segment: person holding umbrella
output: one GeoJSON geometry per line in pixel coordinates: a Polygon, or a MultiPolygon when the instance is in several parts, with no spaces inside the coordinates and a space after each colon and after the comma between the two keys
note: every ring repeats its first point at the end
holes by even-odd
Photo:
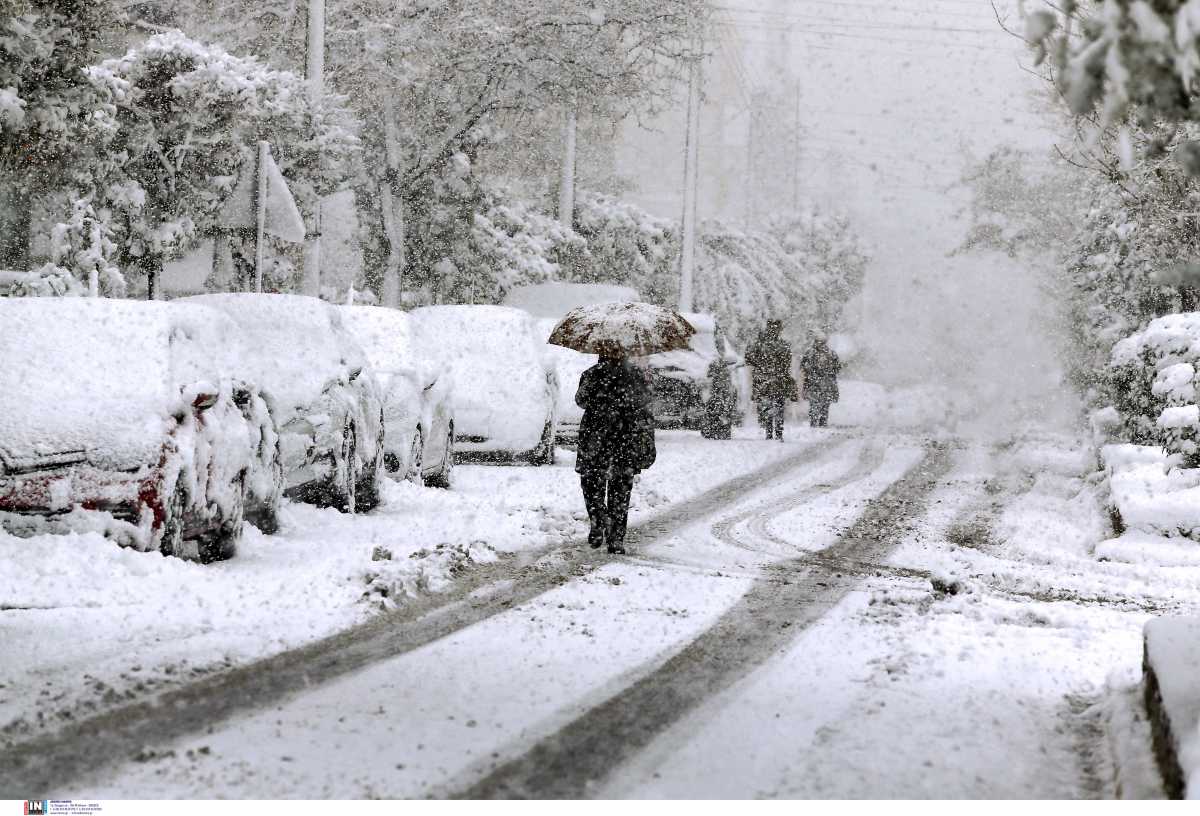
{"type": "Polygon", "coordinates": [[[608,303],[574,309],[555,327],[548,342],[599,356],[599,361],[581,375],[575,402],[585,410],[579,429],[576,465],[590,522],[589,545],[594,548],[606,546],[609,553],[623,554],[630,498],[636,474],[654,464],[656,452],[650,390],[644,373],[632,364],[631,357],[686,347],[695,329],[675,312],[645,303],[608,303]]]}

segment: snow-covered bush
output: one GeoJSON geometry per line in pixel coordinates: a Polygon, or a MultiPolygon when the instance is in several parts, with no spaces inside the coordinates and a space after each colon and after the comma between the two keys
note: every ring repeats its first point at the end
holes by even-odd
{"type": "Polygon", "coordinates": [[[581,238],[561,223],[523,202],[505,199],[495,194],[489,194],[487,208],[474,215],[467,257],[453,259],[459,268],[476,269],[483,274],[464,279],[461,275],[458,290],[460,302],[476,302],[497,303],[515,286],[540,283],[555,279],[559,276],[560,267],[556,259],[566,252],[586,252],[586,245],[581,238]],[[463,297],[470,291],[472,297],[463,297]]]}
{"type": "Polygon", "coordinates": [[[110,260],[116,249],[111,228],[105,220],[98,217],[88,198],[75,199],[70,219],[54,226],[51,238],[51,261],[37,268],[13,287],[10,294],[14,296],[65,296],[89,293],[120,297],[125,294],[125,281],[120,271],[110,260]]]}
{"type": "Polygon", "coordinates": [[[678,227],[674,222],[654,216],[631,203],[606,195],[581,190],[577,198],[574,221],[574,229],[586,242],[586,252],[572,256],[568,262],[565,277],[578,283],[607,283],[630,286],[649,302],[667,303],[677,298],[678,227]]]}
{"type": "Polygon", "coordinates": [[[458,212],[438,212],[434,206],[433,218],[438,220],[423,240],[425,273],[416,277],[416,282],[425,287],[430,302],[489,304],[499,303],[511,288],[558,279],[560,275],[560,258],[586,254],[586,245],[578,235],[532,205],[513,197],[509,190],[498,189],[480,189],[474,210],[468,209],[469,225],[454,223],[462,214],[458,212]]]}
{"type": "Polygon", "coordinates": [[[1165,316],[1152,321],[1146,328],[1117,343],[1112,351],[1111,368],[1117,409],[1124,421],[1126,437],[1135,442],[1160,444],[1169,452],[1181,454],[1187,467],[1200,467],[1200,447],[1196,444],[1200,430],[1200,415],[1197,410],[1196,370],[1200,363],[1200,313],[1192,312],[1165,316]]]}
{"type": "Polygon", "coordinates": [[[47,297],[82,296],[88,292],[69,271],[52,263],[46,263],[22,276],[12,283],[7,294],[12,297],[47,297]]]}

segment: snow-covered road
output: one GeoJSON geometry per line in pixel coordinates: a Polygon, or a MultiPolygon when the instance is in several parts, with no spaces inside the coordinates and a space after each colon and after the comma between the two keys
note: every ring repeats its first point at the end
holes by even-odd
{"type": "MultiPolygon", "coordinates": [[[[665,437],[660,461],[638,487],[636,548],[627,558],[604,558],[571,541],[583,531],[575,475],[567,468],[464,468],[457,495],[428,500],[476,508],[472,521],[443,521],[439,534],[516,555],[453,561],[436,588],[381,616],[350,606],[314,628],[332,638],[281,637],[274,651],[258,640],[229,660],[244,665],[141,697],[60,730],[29,729],[0,751],[0,789],[9,794],[100,798],[522,796],[679,797],[1071,797],[1158,794],[1149,771],[1147,736],[1131,697],[1140,659],[1140,625],[1149,614],[1192,604],[1200,594],[1200,568],[1161,570],[1097,561],[1091,551],[1103,536],[1100,509],[1080,476],[1087,468],[1072,440],[1028,435],[1003,446],[844,430],[794,433],[786,445],[756,441],[708,442],[681,434],[665,437]],[[496,526],[515,514],[526,538],[496,536],[496,526]],[[488,515],[487,503],[502,495],[525,506],[488,515]]],[[[364,545],[397,548],[398,493],[380,513],[357,519],[315,514],[287,534],[315,540],[334,523],[358,525],[364,545]]],[[[436,529],[438,516],[407,508],[407,529],[436,529]]],[[[142,639],[133,659],[152,661],[158,647],[142,639]]],[[[34,688],[27,676],[8,669],[8,687],[34,688]]],[[[353,591],[380,585],[378,575],[359,576],[353,591]]]]}

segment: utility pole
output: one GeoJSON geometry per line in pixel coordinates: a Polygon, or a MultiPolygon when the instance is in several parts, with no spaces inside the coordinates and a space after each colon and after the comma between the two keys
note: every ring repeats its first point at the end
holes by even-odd
{"type": "Polygon", "coordinates": [[[757,98],[752,95],[748,111],[747,132],[747,144],[745,186],[746,194],[744,219],[745,217],[745,229],[750,230],[754,228],[755,212],[756,173],[755,150],[755,128],[757,120],[756,113],[757,98]]]}
{"type": "Polygon", "coordinates": [[[800,175],[801,153],[801,87],[797,79],[795,90],[795,99],[793,145],[793,211],[798,213],[800,205],[800,175]]]}
{"type": "Polygon", "coordinates": [[[698,151],[700,102],[702,39],[697,36],[695,53],[690,61],[688,99],[687,132],[685,146],[685,171],[682,220],[682,239],[680,261],[680,277],[679,310],[683,312],[693,311],[695,250],[697,221],[698,151]]]}
{"type": "MultiPolygon", "coordinates": [[[[314,109],[323,98],[324,78],[325,0],[308,0],[307,58],[306,62],[307,86],[310,104],[314,109]]],[[[304,257],[303,293],[319,298],[321,286],[321,202],[318,197],[313,216],[312,228],[306,242],[304,257]]]]}
{"type": "Polygon", "coordinates": [[[563,149],[560,184],[558,219],[565,227],[572,228],[575,202],[576,147],[577,113],[573,104],[568,109],[564,126],[563,149]]]}
{"type": "Polygon", "coordinates": [[[400,308],[403,302],[403,275],[406,264],[406,222],[404,210],[405,198],[399,183],[401,174],[400,133],[394,98],[391,93],[383,93],[383,119],[387,168],[386,176],[380,187],[381,209],[385,231],[390,246],[382,286],[382,305],[393,308],[400,308]]]}

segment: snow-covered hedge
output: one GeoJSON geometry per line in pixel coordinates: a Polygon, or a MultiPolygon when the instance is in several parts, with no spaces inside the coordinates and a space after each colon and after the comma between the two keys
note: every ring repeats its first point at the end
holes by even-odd
{"type": "Polygon", "coordinates": [[[662,303],[672,302],[677,296],[678,227],[674,222],[654,216],[631,203],[612,196],[582,190],[577,198],[574,222],[575,231],[586,241],[586,254],[575,257],[567,264],[568,278],[574,282],[618,284],[632,287],[647,301],[662,303]]]}
{"type": "Polygon", "coordinates": [[[1182,454],[1184,463],[1190,467],[1200,466],[1200,411],[1197,407],[1196,372],[1200,362],[1200,311],[1165,316],[1154,320],[1144,329],[1118,342],[1113,348],[1111,360],[1112,392],[1117,401],[1116,407],[1123,419],[1127,436],[1135,440],[1160,444],[1170,452],[1182,454]]]}

